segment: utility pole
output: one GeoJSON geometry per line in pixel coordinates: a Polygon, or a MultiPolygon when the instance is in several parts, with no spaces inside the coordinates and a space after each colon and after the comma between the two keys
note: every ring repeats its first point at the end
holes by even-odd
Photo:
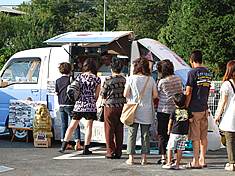
{"type": "Polygon", "coordinates": [[[104,0],[104,19],[103,30],[105,33],[105,23],[106,9],[106,0],[104,0]]]}

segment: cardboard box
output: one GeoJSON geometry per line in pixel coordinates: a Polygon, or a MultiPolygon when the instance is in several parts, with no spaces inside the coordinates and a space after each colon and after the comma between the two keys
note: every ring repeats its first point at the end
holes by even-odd
{"type": "Polygon", "coordinates": [[[51,138],[47,138],[47,140],[46,141],[42,141],[38,140],[35,138],[34,139],[34,146],[37,148],[44,147],[49,148],[47,147],[51,147],[51,138]]]}

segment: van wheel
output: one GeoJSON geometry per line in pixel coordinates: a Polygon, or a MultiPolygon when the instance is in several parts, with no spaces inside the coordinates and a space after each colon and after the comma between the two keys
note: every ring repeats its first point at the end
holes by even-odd
{"type": "MultiPolygon", "coordinates": [[[[15,131],[16,130],[17,130],[16,132],[13,140],[20,141],[26,141],[27,134],[27,130],[17,129],[15,129],[9,128],[9,130],[11,137],[12,137],[15,131]]],[[[32,141],[33,137],[32,131],[30,130],[29,132],[28,141],[32,141]]]]}

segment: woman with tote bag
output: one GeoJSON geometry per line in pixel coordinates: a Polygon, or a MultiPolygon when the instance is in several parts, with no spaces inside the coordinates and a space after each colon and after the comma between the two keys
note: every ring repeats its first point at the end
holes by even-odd
{"type": "Polygon", "coordinates": [[[158,94],[156,84],[154,80],[150,75],[149,62],[145,57],[140,57],[134,61],[134,71],[132,76],[128,77],[124,92],[124,96],[129,100],[126,102],[132,104],[137,102],[144,88],[147,81],[147,85],[142,96],[135,113],[134,123],[128,127],[127,155],[129,153],[129,159],[125,162],[128,164],[134,164],[134,159],[136,140],[139,124],[141,129],[141,140],[142,146],[141,153],[142,155],[141,164],[144,165],[147,163],[146,159],[146,155],[150,153],[150,138],[149,133],[151,124],[154,122],[154,116],[153,111],[154,113],[153,99],[158,98],[158,94]]]}

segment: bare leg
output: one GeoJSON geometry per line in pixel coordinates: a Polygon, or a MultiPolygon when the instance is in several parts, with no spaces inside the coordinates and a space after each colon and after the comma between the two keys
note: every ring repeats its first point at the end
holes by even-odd
{"type": "Polygon", "coordinates": [[[199,167],[200,166],[199,163],[199,155],[200,145],[200,141],[193,141],[193,154],[194,152],[193,162],[191,163],[192,167],[199,167]]]}
{"type": "Polygon", "coordinates": [[[76,141],[76,145],[79,149],[80,148],[82,147],[80,143],[80,141],[78,141],[77,143],[76,141]]]}
{"type": "Polygon", "coordinates": [[[83,145],[89,145],[91,140],[92,132],[93,120],[86,120],[86,129],[85,140],[85,144],[83,145]]]}
{"type": "Polygon", "coordinates": [[[168,164],[172,163],[171,162],[172,157],[173,153],[173,151],[171,150],[166,151],[169,153],[167,153],[168,157],[167,155],[168,159],[168,164]]]}
{"type": "Polygon", "coordinates": [[[179,165],[180,162],[182,157],[182,152],[183,154],[182,150],[177,150],[177,161],[176,159],[175,165],[179,165]]]}
{"type": "Polygon", "coordinates": [[[162,155],[162,159],[166,159],[166,155],[162,155]]]}
{"type": "Polygon", "coordinates": [[[177,159],[178,154],[176,152],[174,156],[175,162],[177,159]]]}
{"type": "Polygon", "coordinates": [[[142,157],[141,162],[147,163],[146,162],[146,158],[147,154],[142,154],[142,157]]]}
{"type": "Polygon", "coordinates": [[[200,142],[201,146],[200,144],[201,150],[200,159],[199,160],[199,164],[203,166],[206,165],[205,158],[207,147],[207,139],[204,139],[200,141],[201,143],[200,142]]]}
{"type": "Polygon", "coordinates": [[[80,120],[74,120],[72,119],[70,124],[66,131],[66,132],[65,136],[64,141],[68,142],[70,139],[74,131],[77,127],[77,125],[78,125],[80,120]]]}
{"type": "Polygon", "coordinates": [[[134,155],[133,154],[129,154],[129,162],[132,163],[134,162],[134,155]]]}

